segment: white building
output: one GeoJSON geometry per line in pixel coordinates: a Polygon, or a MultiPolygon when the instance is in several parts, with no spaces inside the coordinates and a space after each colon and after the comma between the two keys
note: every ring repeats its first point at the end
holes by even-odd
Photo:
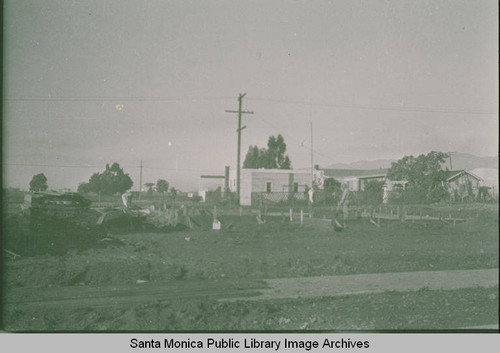
{"type": "Polygon", "coordinates": [[[347,185],[350,191],[364,191],[366,184],[372,181],[386,181],[387,169],[360,170],[351,169],[323,169],[323,174],[324,178],[332,178],[343,184],[347,185]]]}
{"type": "MultiPolygon", "coordinates": [[[[279,193],[292,193],[305,194],[306,187],[310,188],[312,184],[311,171],[301,170],[264,169],[250,169],[242,168],[240,176],[240,205],[251,205],[252,201],[252,193],[273,193],[276,195],[279,193]]],[[[232,169],[229,174],[229,189],[233,192],[237,192],[236,181],[236,170],[232,169]]]]}

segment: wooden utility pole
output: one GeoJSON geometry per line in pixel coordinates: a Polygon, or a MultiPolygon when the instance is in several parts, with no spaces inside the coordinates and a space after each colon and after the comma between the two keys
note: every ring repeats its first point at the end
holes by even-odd
{"type": "Polygon", "coordinates": [[[142,169],[143,167],[142,162],[142,158],[140,161],[140,176],[139,193],[139,200],[141,199],[142,187],[142,169]]]}
{"type": "Polygon", "coordinates": [[[228,110],[224,112],[233,113],[238,113],[238,129],[236,130],[238,134],[237,158],[237,199],[239,205],[240,199],[240,169],[241,147],[241,131],[247,127],[245,126],[241,127],[241,122],[242,114],[253,114],[253,111],[242,111],[242,99],[245,97],[246,93],[238,95],[239,108],[238,111],[228,110]]]}
{"type": "Polygon", "coordinates": [[[311,121],[310,125],[311,141],[311,149],[310,153],[311,165],[311,188],[313,187],[314,179],[314,171],[313,152],[313,125],[311,121]]]}

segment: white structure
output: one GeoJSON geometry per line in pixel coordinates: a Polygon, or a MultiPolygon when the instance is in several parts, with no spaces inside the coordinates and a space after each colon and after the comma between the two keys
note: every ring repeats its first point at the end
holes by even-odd
{"type": "MultiPolygon", "coordinates": [[[[242,168],[240,176],[240,205],[251,205],[253,192],[260,193],[268,193],[305,192],[306,188],[311,188],[312,183],[311,170],[301,170],[264,169],[248,169],[242,168]]],[[[229,189],[235,193],[237,189],[236,184],[236,170],[231,170],[229,174],[229,189]]]]}
{"type": "Polygon", "coordinates": [[[388,170],[384,169],[364,170],[334,169],[323,169],[323,178],[332,178],[343,184],[348,186],[349,191],[363,191],[367,183],[371,181],[386,181],[387,171],[388,170]]]}

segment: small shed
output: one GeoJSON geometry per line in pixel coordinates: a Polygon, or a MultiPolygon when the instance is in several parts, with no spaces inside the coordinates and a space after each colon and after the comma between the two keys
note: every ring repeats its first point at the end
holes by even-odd
{"type": "Polygon", "coordinates": [[[479,193],[479,189],[482,179],[469,171],[465,170],[446,170],[446,183],[448,190],[450,194],[451,201],[464,201],[468,199],[475,199],[479,193]]]}

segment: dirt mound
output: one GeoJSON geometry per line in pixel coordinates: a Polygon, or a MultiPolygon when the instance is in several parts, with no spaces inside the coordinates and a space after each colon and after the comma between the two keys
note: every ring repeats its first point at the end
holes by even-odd
{"type": "Polygon", "coordinates": [[[81,251],[92,248],[99,248],[107,246],[111,244],[118,245],[120,241],[114,240],[106,241],[102,241],[106,234],[103,229],[98,227],[92,228],[68,220],[47,218],[43,224],[33,225],[28,218],[19,215],[15,215],[7,218],[4,222],[3,237],[3,248],[20,255],[26,257],[46,254],[53,255],[62,255],[67,253],[72,250],[81,251]]]}

